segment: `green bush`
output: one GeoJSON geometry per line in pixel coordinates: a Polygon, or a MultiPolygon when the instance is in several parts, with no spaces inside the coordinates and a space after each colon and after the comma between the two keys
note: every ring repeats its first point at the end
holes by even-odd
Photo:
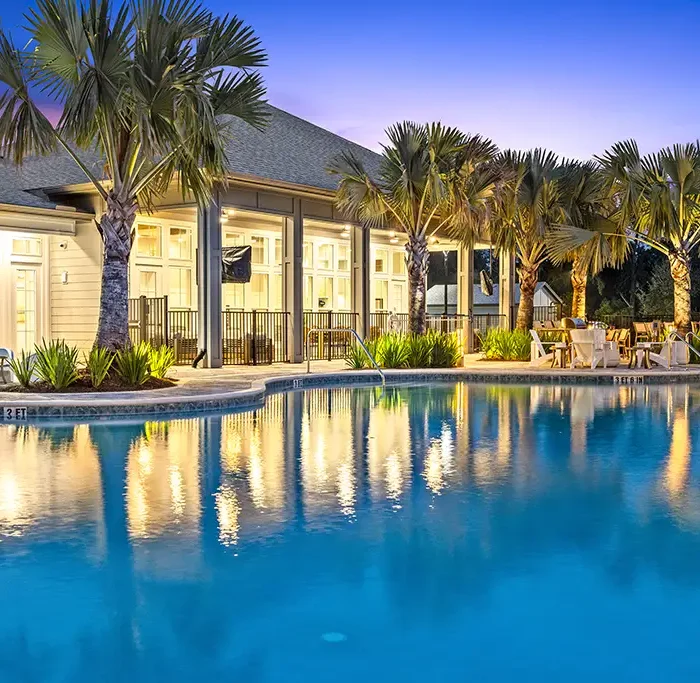
{"type": "Polygon", "coordinates": [[[452,368],[458,366],[463,356],[461,345],[457,334],[451,334],[432,332],[425,336],[430,340],[431,352],[430,366],[437,368],[452,368]]]}
{"type": "MultiPolygon", "coordinates": [[[[457,366],[463,357],[458,335],[432,331],[424,335],[390,333],[373,340],[366,342],[368,349],[381,367],[389,369],[404,368],[426,368],[430,367],[449,368],[457,366]]],[[[346,356],[345,361],[347,366],[352,369],[362,369],[372,366],[359,345],[353,347],[346,356]]]]}
{"type": "Polygon", "coordinates": [[[42,340],[42,345],[35,345],[36,359],[36,374],[44,381],[57,390],[62,390],[73,384],[79,379],[78,366],[78,349],[74,346],[68,346],[64,340],[53,340],[49,342],[42,340]]]}
{"type": "Polygon", "coordinates": [[[490,329],[481,339],[481,352],[483,357],[490,360],[525,361],[530,359],[530,343],[531,339],[530,335],[526,332],[518,330],[511,331],[499,329],[490,329]]]}
{"type": "Polygon", "coordinates": [[[150,377],[149,363],[150,359],[150,345],[144,342],[142,342],[127,349],[118,352],[115,357],[115,366],[117,374],[124,384],[131,386],[139,386],[145,383],[150,377]]]}
{"type": "Polygon", "coordinates": [[[392,333],[384,335],[378,340],[376,360],[383,367],[389,369],[394,369],[407,367],[407,363],[409,352],[409,344],[406,336],[401,334],[392,333]]]}
{"type": "Polygon", "coordinates": [[[369,367],[370,362],[363,348],[359,344],[355,343],[350,348],[345,358],[345,364],[349,369],[360,370],[369,367]]]}
{"type": "Polygon", "coordinates": [[[149,347],[149,368],[151,376],[157,379],[165,379],[171,369],[175,364],[175,353],[173,348],[164,345],[159,347],[149,347]]]}
{"type": "Polygon", "coordinates": [[[36,361],[34,354],[28,354],[23,349],[18,356],[8,360],[8,365],[16,377],[17,381],[22,387],[27,388],[31,385],[36,361]]]}
{"type": "Polygon", "coordinates": [[[114,361],[114,354],[106,348],[95,346],[90,352],[90,354],[84,357],[84,361],[91,383],[94,388],[98,388],[107,376],[111,368],[114,361]]]}
{"type": "Polygon", "coordinates": [[[433,335],[418,335],[412,334],[407,336],[407,343],[408,349],[406,361],[406,366],[410,368],[426,368],[431,366],[434,341],[433,335]]]}

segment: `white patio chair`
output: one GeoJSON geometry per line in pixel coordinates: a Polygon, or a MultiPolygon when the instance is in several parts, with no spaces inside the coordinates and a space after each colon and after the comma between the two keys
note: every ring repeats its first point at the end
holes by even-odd
{"type": "Polygon", "coordinates": [[[12,359],[14,355],[11,349],[0,347],[0,380],[4,383],[13,382],[15,379],[14,374],[9,366],[8,361],[12,359]]]}
{"type": "MultiPolygon", "coordinates": [[[[554,352],[547,352],[544,345],[539,336],[537,330],[531,328],[530,333],[532,338],[531,345],[531,351],[530,366],[537,367],[547,364],[553,365],[554,361],[554,352]]],[[[569,346],[564,342],[549,342],[550,346],[555,349],[563,349],[569,346]]]]}
{"type": "Polygon", "coordinates": [[[615,342],[605,340],[605,331],[601,329],[591,330],[570,330],[572,345],[572,358],[571,367],[574,368],[578,365],[590,367],[594,370],[601,363],[604,368],[611,367],[617,367],[620,363],[619,351],[615,342]]]}

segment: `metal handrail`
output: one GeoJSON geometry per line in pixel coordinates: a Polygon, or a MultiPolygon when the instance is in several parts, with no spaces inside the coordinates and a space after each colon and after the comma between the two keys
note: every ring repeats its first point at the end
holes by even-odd
{"type": "Polygon", "coordinates": [[[311,373],[311,359],[309,351],[309,342],[311,334],[321,332],[352,333],[359,344],[381,377],[383,386],[386,384],[385,376],[382,370],[376,360],[363,341],[360,336],[354,328],[312,328],[307,330],[305,346],[307,359],[307,373],[311,373]]]}
{"type": "MultiPolygon", "coordinates": [[[[671,330],[667,336],[667,340],[672,340],[674,339],[684,344],[694,353],[700,358],[700,352],[691,345],[687,340],[688,335],[692,335],[698,337],[692,332],[688,332],[685,339],[678,334],[675,330],[671,330]]],[[[671,358],[671,352],[670,347],[668,351],[669,361],[669,365],[671,358]]]]}
{"type": "Polygon", "coordinates": [[[691,349],[700,359],[700,353],[688,340],[689,337],[696,340],[700,343],[700,338],[697,334],[690,330],[686,335],[686,336],[684,341],[690,350],[691,349]]]}

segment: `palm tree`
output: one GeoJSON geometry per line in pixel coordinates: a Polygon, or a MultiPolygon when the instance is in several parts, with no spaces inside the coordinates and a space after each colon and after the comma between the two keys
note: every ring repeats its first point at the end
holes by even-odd
{"type": "Polygon", "coordinates": [[[561,200],[565,211],[564,221],[566,227],[554,226],[547,234],[546,239],[551,259],[556,264],[566,261],[572,262],[571,279],[573,294],[571,313],[573,317],[586,319],[586,290],[589,275],[597,275],[604,267],[621,265],[627,255],[629,244],[624,236],[615,235],[615,224],[608,218],[614,209],[605,190],[605,179],[596,162],[568,161],[561,165],[558,175],[561,200]],[[563,254],[551,253],[551,244],[556,241],[559,231],[567,227],[579,228],[589,231],[594,236],[583,245],[563,254]]]}
{"type": "Polygon", "coordinates": [[[378,173],[374,176],[368,172],[360,160],[349,151],[339,155],[328,168],[329,172],[340,176],[336,204],[348,218],[357,221],[367,229],[391,226],[406,232],[406,260],[409,288],[409,328],[413,333],[424,334],[426,327],[426,284],[429,257],[428,239],[435,232],[459,229],[460,235],[474,239],[486,221],[489,198],[495,186],[495,176],[489,163],[498,150],[491,141],[478,135],[469,135],[440,124],[421,125],[403,121],[386,130],[390,142],[384,146],[378,173]]]}
{"type": "Polygon", "coordinates": [[[20,164],[27,155],[52,153],[61,146],[96,188],[106,207],[96,223],[104,244],[100,311],[96,344],[114,350],[128,346],[128,264],[132,243],[132,226],[138,210],[151,208],[153,199],[176,180],[184,196],[192,196],[201,206],[209,202],[216,184],[225,182],[227,170],[227,117],[239,117],[259,128],[265,121],[262,78],[255,69],[266,64],[266,55],[252,29],[235,16],[215,17],[194,0],[39,0],[26,17],[32,40],[27,51],[16,48],[8,36],[0,31],[0,81],[8,87],[0,98],[0,151],[20,164]],[[63,105],[62,117],[54,128],[29,93],[33,88],[63,105]],[[97,151],[104,171],[96,174],[89,160],[97,151]]]}
{"type": "MultiPolygon", "coordinates": [[[[659,152],[642,157],[634,140],[616,144],[597,160],[601,165],[615,209],[611,217],[614,223],[611,234],[617,237],[624,235],[628,240],[639,242],[662,253],[668,258],[674,286],[674,323],[680,334],[686,334],[691,326],[691,291],[690,258],[700,243],[700,143],[677,145],[659,152]]],[[[562,230],[552,244],[552,252],[559,255],[582,246],[597,238],[593,231],[571,228],[562,230]]]]}
{"type": "Polygon", "coordinates": [[[516,255],[520,288],[520,299],[516,322],[516,329],[528,331],[533,325],[534,298],[540,267],[547,258],[545,237],[548,229],[563,218],[564,214],[560,196],[558,178],[558,159],[554,153],[539,148],[524,153],[511,151],[502,152],[497,162],[501,170],[502,179],[494,196],[490,227],[491,240],[497,248],[516,255]]]}

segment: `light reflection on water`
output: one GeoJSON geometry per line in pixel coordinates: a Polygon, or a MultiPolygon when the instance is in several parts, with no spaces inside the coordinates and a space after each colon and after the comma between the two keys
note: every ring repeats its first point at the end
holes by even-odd
{"type": "Polygon", "coordinates": [[[415,680],[457,673],[481,680],[542,680],[565,671],[567,680],[589,680],[594,675],[652,681],[664,659],[665,681],[700,673],[689,620],[700,605],[700,472],[698,468],[700,389],[685,386],[649,387],[488,386],[459,384],[404,388],[318,390],[274,396],[259,411],[134,425],[0,426],[0,681],[179,680],[316,681],[354,680],[358,677],[415,680]],[[598,655],[586,658],[582,644],[594,638],[598,655]],[[340,633],[346,638],[330,645],[323,633],[340,633]]]}

